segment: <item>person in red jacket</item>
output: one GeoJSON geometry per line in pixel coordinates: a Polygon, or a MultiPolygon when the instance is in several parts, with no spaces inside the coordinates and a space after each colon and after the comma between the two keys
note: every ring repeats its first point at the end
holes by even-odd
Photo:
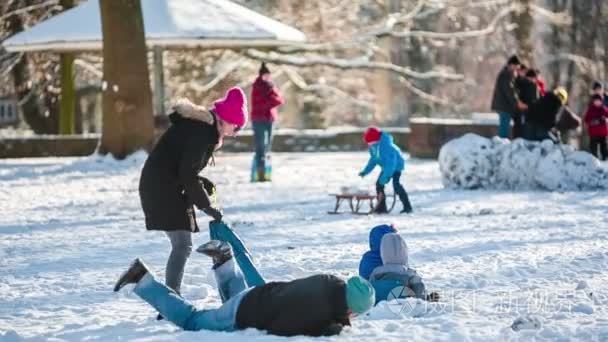
{"type": "Polygon", "coordinates": [[[258,180],[266,180],[265,170],[266,168],[266,155],[270,149],[272,141],[272,127],[274,122],[277,118],[277,107],[283,104],[284,100],[279,91],[272,82],[270,72],[265,63],[263,62],[259,71],[259,75],[253,83],[251,97],[252,104],[251,119],[254,132],[255,142],[255,158],[258,180]]]}
{"type": "Polygon", "coordinates": [[[536,83],[538,88],[540,97],[542,97],[546,95],[546,84],[544,80],[541,76],[541,73],[539,69],[537,69],[535,70],[537,75],[536,79],[536,83]]]}
{"type": "Polygon", "coordinates": [[[584,120],[587,126],[590,139],[590,147],[591,153],[599,159],[603,160],[607,160],[608,156],[608,144],[607,140],[608,134],[608,108],[604,105],[602,96],[598,94],[594,94],[585,115],[584,120]],[[600,151],[598,155],[598,147],[600,151]]]}

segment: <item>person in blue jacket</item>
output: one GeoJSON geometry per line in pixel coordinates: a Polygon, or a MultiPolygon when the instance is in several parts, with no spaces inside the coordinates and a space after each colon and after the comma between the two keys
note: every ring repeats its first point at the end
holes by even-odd
{"type": "Polygon", "coordinates": [[[375,290],[376,298],[376,303],[385,300],[389,300],[399,298],[413,297],[425,300],[436,301],[439,299],[439,295],[435,292],[428,294],[421,278],[415,270],[409,267],[408,258],[408,250],[407,245],[403,238],[397,233],[387,233],[382,236],[380,246],[380,252],[382,264],[374,269],[369,277],[369,280],[375,290]]]}
{"type": "Polygon", "coordinates": [[[364,134],[364,141],[368,144],[370,156],[368,163],[358,176],[364,177],[370,173],[378,164],[382,170],[376,184],[376,189],[378,197],[378,204],[374,210],[375,213],[387,213],[386,199],[384,187],[392,178],[394,191],[399,198],[403,205],[402,213],[410,213],[413,211],[409,199],[408,194],[400,183],[401,174],[404,168],[404,159],[401,154],[399,147],[394,144],[392,136],[388,132],[383,132],[379,129],[375,127],[369,127],[364,134]]]}
{"type": "Polygon", "coordinates": [[[384,225],[379,225],[371,229],[369,235],[369,242],[370,250],[364,253],[359,265],[359,276],[369,281],[369,278],[374,269],[383,265],[380,253],[381,240],[384,235],[390,233],[396,233],[397,231],[393,225],[382,224],[384,225]]]}

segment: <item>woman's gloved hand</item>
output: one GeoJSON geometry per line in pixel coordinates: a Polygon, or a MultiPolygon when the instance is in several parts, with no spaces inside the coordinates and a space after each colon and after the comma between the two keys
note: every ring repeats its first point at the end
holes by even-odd
{"type": "Polygon", "coordinates": [[[221,210],[211,207],[209,207],[202,210],[205,214],[211,217],[216,221],[221,221],[223,217],[223,214],[221,210]]]}
{"type": "Polygon", "coordinates": [[[209,196],[211,196],[215,195],[216,191],[216,189],[215,184],[208,179],[204,177],[200,176],[197,176],[199,184],[200,184],[209,196]]]}

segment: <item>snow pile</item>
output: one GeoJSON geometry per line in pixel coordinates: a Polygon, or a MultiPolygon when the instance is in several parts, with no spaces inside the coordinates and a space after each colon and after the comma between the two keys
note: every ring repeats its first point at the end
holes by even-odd
{"type": "Polygon", "coordinates": [[[441,149],[439,156],[439,164],[444,187],[469,189],[484,188],[507,189],[542,189],[554,191],[608,189],[608,168],[597,159],[587,152],[575,151],[571,146],[554,144],[550,141],[535,142],[518,139],[510,141],[496,137],[489,139],[473,134],[467,134],[445,144],[441,149]]]}

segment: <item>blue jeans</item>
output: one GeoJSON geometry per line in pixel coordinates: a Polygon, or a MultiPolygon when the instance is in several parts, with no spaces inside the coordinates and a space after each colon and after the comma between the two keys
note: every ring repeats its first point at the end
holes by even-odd
{"type": "Polygon", "coordinates": [[[211,240],[218,240],[228,242],[231,246],[233,250],[234,258],[243,274],[246,282],[249,287],[261,286],[265,284],[265,281],[253,263],[252,256],[236,233],[225,224],[226,223],[213,221],[209,223],[210,237],[211,240]]]}
{"type": "Polygon", "coordinates": [[[264,165],[266,155],[270,150],[272,143],[272,122],[253,122],[252,124],[254,133],[255,147],[255,155],[256,165],[264,165]]]}
{"type": "Polygon", "coordinates": [[[185,330],[194,331],[202,330],[225,331],[236,331],[236,315],[241,301],[249,290],[241,273],[236,267],[233,260],[229,260],[215,270],[215,275],[219,290],[224,304],[216,309],[198,309],[164,284],[157,282],[150,273],[146,274],[138,283],[134,290],[137,295],[156,309],[163,317],[185,330]]]}
{"type": "Polygon", "coordinates": [[[498,112],[499,118],[499,122],[498,133],[499,137],[504,138],[510,138],[511,132],[511,120],[512,116],[510,113],[504,112],[498,112]]]}

